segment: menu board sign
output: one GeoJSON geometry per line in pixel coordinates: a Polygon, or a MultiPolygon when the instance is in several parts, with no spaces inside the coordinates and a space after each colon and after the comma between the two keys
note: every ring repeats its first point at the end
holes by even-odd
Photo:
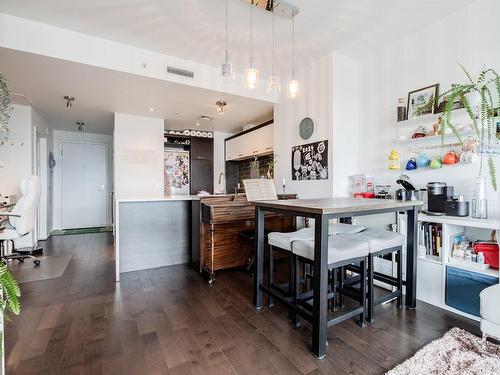
{"type": "Polygon", "coordinates": [[[328,140],[321,141],[292,147],[292,180],[323,180],[328,179],[328,140]]]}

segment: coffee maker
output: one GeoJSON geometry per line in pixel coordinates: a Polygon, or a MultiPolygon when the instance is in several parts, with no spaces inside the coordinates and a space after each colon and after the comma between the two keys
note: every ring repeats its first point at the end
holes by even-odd
{"type": "Polygon", "coordinates": [[[443,182],[429,182],[427,185],[428,203],[428,207],[427,212],[431,214],[440,215],[445,215],[447,202],[449,198],[453,197],[454,193],[454,186],[447,186],[447,184],[443,182]]]}

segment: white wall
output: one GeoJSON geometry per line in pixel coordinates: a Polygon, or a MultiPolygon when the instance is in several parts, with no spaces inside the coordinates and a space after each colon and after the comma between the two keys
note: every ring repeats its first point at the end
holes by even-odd
{"type": "Polygon", "coordinates": [[[285,176],[287,183],[287,192],[296,193],[302,198],[346,196],[348,192],[348,176],[357,172],[358,162],[358,133],[360,105],[359,83],[360,69],[359,62],[336,52],[332,52],[306,67],[296,72],[296,76],[302,83],[302,95],[296,99],[288,99],[285,91],[280,98],[280,103],[275,105],[274,112],[274,124],[275,153],[277,161],[275,182],[277,190],[281,191],[282,180],[285,176]],[[328,164],[329,176],[328,180],[314,181],[291,181],[291,146],[309,143],[328,139],[329,159],[328,164]],[[312,137],[305,141],[300,138],[298,127],[303,117],[311,117],[314,121],[315,129],[312,137]]]}
{"type": "Polygon", "coordinates": [[[359,142],[360,135],[359,128],[360,113],[361,111],[360,94],[362,91],[360,85],[360,63],[356,60],[336,52],[333,52],[333,68],[332,103],[333,109],[333,137],[331,143],[332,144],[333,192],[334,196],[348,196],[349,192],[348,176],[352,175],[357,173],[358,165],[358,159],[360,155],[359,142]]]}
{"type": "MultiPolygon", "coordinates": [[[[214,193],[222,193],[222,189],[219,188],[219,177],[220,173],[225,173],[225,139],[235,134],[232,133],[220,132],[216,131],[214,133],[214,193]]],[[[223,182],[223,183],[225,187],[225,182],[223,182]]]]}
{"type": "Polygon", "coordinates": [[[274,108],[274,150],[276,162],[275,171],[275,182],[277,191],[281,192],[283,176],[286,180],[286,192],[291,193],[297,193],[300,198],[329,197],[333,195],[332,178],[332,134],[333,130],[332,99],[332,65],[333,55],[329,54],[319,59],[309,66],[296,71],[296,78],[302,82],[302,94],[299,98],[293,99],[286,98],[286,90],[282,90],[280,101],[274,108]],[[319,141],[329,139],[329,155],[328,170],[329,176],[328,180],[308,181],[292,181],[291,166],[291,150],[292,146],[319,141]],[[303,117],[311,117],[315,124],[315,129],[311,138],[305,141],[300,138],[298,127],[300,122],[303,117]]]}
{"type": "Polygon", "coordinates": [[[112,167],[113,169],[113,136],[80,132],[61,131],[55,130],[53,132],[53,151],[56,164],[52,171],[53,175],[53,226],[49,229],[62,229],[62,179],[61,146],[62,142],[67,141],[87,143],[100,143],[108,145],[108,198],[107,217],[108,225],[111,225],[111,194],[113,190],[112,167]]]}
{"type": "Polygon", "coordinates": [[[32,138],[31,115],[31,106],[14,105],[9,124],[10,131],[9,140],[6,144],[0,146],[0,191],[3,193],[13,193],[20,196],[20,183],[22,179],[32,174],[32,138]]]}
{"type": "Polygon", "coordinates": [[[131,199],[135,198],[154,199],[164,198],[163,160],[164,124],[163,119],[151,118],[115,113],[114,134],[114,151],[115,197],[119,199],[131,199]]]}
{"type": "MultiPolygon", "coordinates": [[[[360,157],[358,166],[360,171],[376,175],[376,183],[390,183],[395,185],[395,181],[400,172],[388,172],[387,167],[387,158],[397,136],[396,113],[397,101],[399,97],[407,97],[407,92],[436,83],[440,83],[442,91],[447,90],[451,83],[466,82],[466,78],[456,62],[461,63],[472,72],[477,73],[484,64],[500,72],[500,49],[496,48],[498,44],[498,14],[500,14],[500,2],[496,0],[478,0],[462,10],[451,14],[439,21],[369,56],[362,61],[362,91],[364,95],[361,114],[360,139],[359,151],[360,157]]],[[[436,180],[445,181],[454,186],[456,192],[470,198],[472,179],[478,175],[479,163],[474,165],[445,168],[437,170],[420,170],[409,174],[416,185],[423,186],[429,181],[436,180]]],[[[490,208],[496,216],[500,216],[499,193],[491,195],[490,208]]],[[[410,155],[408,146],[397,146],[404,162],[410,155]]],[[[500,170],[500,161],[496,159],[497,170],[500,170]]]]}

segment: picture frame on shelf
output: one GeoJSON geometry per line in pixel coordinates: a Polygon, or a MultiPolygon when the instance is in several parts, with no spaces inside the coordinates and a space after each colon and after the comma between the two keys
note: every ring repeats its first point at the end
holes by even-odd
{"type": "Polygon", "coordinates": [[[436,113],[436,109],[434,103],[436,96],[437,98],[439,87],[439,83],[416,90],[412,91],[408,93],[407,108],[407,120],[418,118],[419,117],[436,113]]]}

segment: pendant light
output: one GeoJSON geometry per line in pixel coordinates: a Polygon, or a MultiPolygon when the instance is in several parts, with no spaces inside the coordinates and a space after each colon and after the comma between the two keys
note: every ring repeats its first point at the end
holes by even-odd
{"type": "Polygon", "coordinates": [[[274,1],[272,1],[272,29],[273,27],[272,36],[272,71],[270,77],[268,78],[267,93],[270,94],[279,94],[281,89],[280,85],[279,78],[275,73],[275,20],[274,5],[274,1]]]}
{"type": "Polygon", "coordinates": [[[245,86],[249,89],[255,89],[258,84],[259,74],[258,70],[253,67],[253,9],[254,3],[253,5],[253,0],[251,0],[250,5],[250,62],[249,67],[244,72],[245,86]]]}
{"type": "Polygon", "coordinates": [[[225,3],[225,63],[222,64],[221,69],[222,78],[230,80],[234,79],[234,74],[233,70],[232,65],[229,61],[228,40],[228,0],[226,0],[225,3]]]}
{"type": "Polygon", "coordinates": [[[287,87],[287,97],[292,99],[297,98],[300,96],[300,81],[296,80],[295,77],[295,45],[294,36],[295,34],[294,29],[295,11],[293,15],[292,13],[292,78],[289,82],[288,80],[287,87]]]}

